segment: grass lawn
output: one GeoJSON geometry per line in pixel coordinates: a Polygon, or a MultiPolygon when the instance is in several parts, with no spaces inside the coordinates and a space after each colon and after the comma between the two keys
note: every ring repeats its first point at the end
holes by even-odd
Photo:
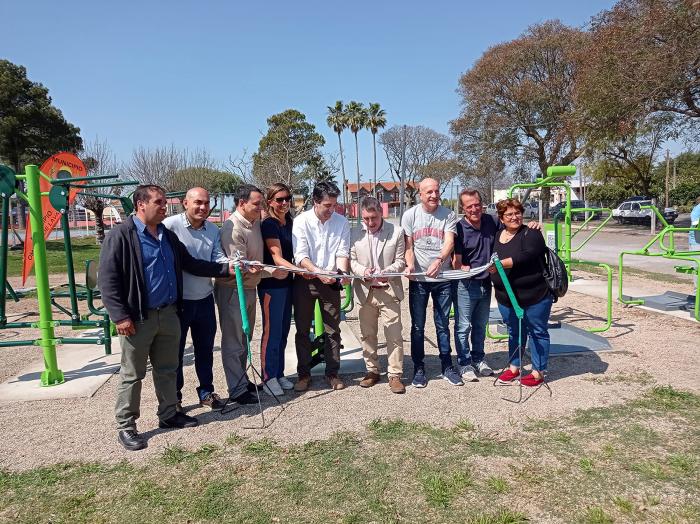
{"type": "MultiPolygon", "coordinates": [[[[76,280],[82,283],[84,279],[81,275],[85,274],[85,261],[90,259],[99,260],[100,246],[96,244],[95,237],[76,237],[72,239],[72,246],[74,262],[74,269],[76,273],[76,280]]],[[[67,263],[63,240],[52,240],[46,242],[47,252],[47,262],[50,274],[61,274],[67,272],[67,263]]],[[[8,251],[8,276],[21,276],[23,257],[23,251],[8,251]]]]}
{"type": "Polygon", "coordinates": [[[400,420],[375,420],[363,434],[340,433],[330,439],[283,447],[268,439],[253,440],[231,435],[227,440],[192,450],[171,446],[158,458],[142,465],[121,464],[64,464],[20,473],[0,472],[0,519],[16,522],[139,522],[368,523],[422,522],[511,523],[549,521],[592,523],[633,522],[700,522],[700,485],[698,445],[700,438],[700,396],[666,387],[655,387],[640,398],[621,405],[580,411],[564,419],[531,420],[512,438],[482,433],[468,420],[456,421],[453,429],[439,429],[400,420]]]}

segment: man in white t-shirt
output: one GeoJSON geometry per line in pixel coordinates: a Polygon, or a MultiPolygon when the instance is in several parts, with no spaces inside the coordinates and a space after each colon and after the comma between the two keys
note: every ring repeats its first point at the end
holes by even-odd
{"type": "Polygon", "coordinates": [[[414,366],[413,387],[424,388],[427,384],[424,363],[424,332],[428,299],[432,296],[433,304],[433,312],[443,377],[450,385],[463,386],[459,371],[453,366],[450,343],[449,316],[452,303],[451,296],[451,282],[439,276],[440,272],[451,269],[451,259],[455,241],[457,220],[455,213],[440,205],[439,183],[435,179],[427,178],[419,182],[419,192],[420,204],[409,209],[404,213],[401,223],[406,238],[406,274],[424,273],[424,275],[412,277],[409,283],[409,307],[411,318],[411,355],[414,366]]]}
{"type": "MultiPolygon", "coordinates": [[[[319,182],[312,191],[313,207],[297,216],[293,221],[292,236],[295,264],[309,271],[335,273],[339,270],[347,274],[349,270],[350,242],[350,228],[348,220],[343,216],[335,212],[339,190],[332,182],[319,182]]],[[[340,290],[349,280],[319,276],[315,278],[295,278],[293,285],[293,301],[296,332],[295,340],[298,363],[298,380],[294,388],[297,392],[307,391],[311,383],[310,371],[312,345],[309,337],[316,299],[320,301],[325,331],[328,337],[325,349],[325,373],[328,384],[333,390],[345,389],[345,384],[338,375],[340,364],[340,290]]]]}

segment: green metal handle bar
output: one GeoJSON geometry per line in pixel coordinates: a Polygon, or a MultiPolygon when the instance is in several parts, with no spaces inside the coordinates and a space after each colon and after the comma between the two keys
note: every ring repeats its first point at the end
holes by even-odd
{"type": "Polygon", "coordinates": [[[587,328],[587,332],[595,333],[604,332],[610,329],[612,322],[612,302],[613,288],[612,277],[613,271],[610,265],[602,263],[584,260],[572,260],[572,263],[588,265],[605,269],[607,274],[607,296],[606,319],[604,326],[600,327],[587,328]]]}
{"type": "Polygon", "coordinates": [[[246,302],[242,275],[239,265],[234,266],[237,290],[243,331],[246,335],[248,363],[252,363],[252,353],[250,347],[251,330],[249,320],[247,313],[246,302]]]}
{"type": "Polygon", "coordinates": [[[352,310],[354,306],[354,302],[352,288],[352,284],[346,284],[344,287],[345,295],[345,299],[341,307],[341,311],[346,313],[352,310]]]}
{"type": "Polygon", "coordinates": [[[700,232],[700,227],[697,228],[668,226],[660,232],[659,241],[659,246],[662,251],[669,254],[690,254],[695,255],[700,254],[700,251],[684,251],[680,253],[676,253],[673,238],[674,233],[681,233],[695,231],[700,232]],[[667,234],[671,234],[671,240],[668,247],[664,243],[664,239],[667,234]]]}
{"type": "Polygon", "coordinates": [[[49,179],[52,185],[68,185],[72,183],[85,181],[96,180],[102,180],[113,179],[118,178],[119,175],[100,175],[98,176],[76,177],[59,178],[49,179]]]}
{"type": "Polygon", "coordinates": [[[81,191],[76,194],[83,196],[86,196],[98,198],[111,199],[109,200],[115,199],[113,200],[119,199],[119,195],[109,194],[94,193],[88,192],[83,192],[81,191]]]}
{"type": "Polygon", "coordinates": [[[495,253],[492,258],[495,264],[497,270],[501,278],[509,298],[509,299],[518,319],[522,319],[524,315],[524,311],[517,301],[507,276],[500,260],[495,253]]]}
{"type": "Polygon", "coordinates": [[[639,209],[649,209],[653,211],[656,215],[659,220],[663,225],[665,227],[669,227],[670,225],[666,220],[662,214],[660,212],[656,206],[650,205],[643,205],[639,207],[641,208],[639,209]]]}
{"type": "MultiPolygon", "coordinates": [[[[576,252],[583,248],[613,217],[611,213],[607,218],[602,221],[590,234],[587,238],[583,240],[581,244],[576,247],[572,247],[569,252],[576,252]]],[[[581,228],[577,229],[571,237],[573,239],[578,232],[582,230],[580,229],[587,224],[592,218],[591,215],[581,226],[581,228]]]]}
{"type": "Polygon", "coordinates": [[[64,184],[64,186],[73,187],[88,188],[86,189],[94,188],[105,187],[126,186],[137,185],[139,182],[127,181],[123,181],[119,182],[106,183],[86,184],[76,184],[72,183],[64,184]]]}
{"type": "Polygon", "coordinates": [[[662,257],[664,253],[649,253],[645,248],[635,251],[621,251],[618,258],[618,300],[622,303],[628,305],[643,305],[645,300],[637,299],[626,299],[623,294],[623,259],[625,255],[632,255],[656,257],[662,257]]]}
{"type": "Polygon", "coordinates": [[[534,189],[546,187],[565,187],[570,197],[572,189],[570,185],[566,182],[562,181],[550,180],[547,178],[539,182],[525,183],[521,183],[515,184],[511,186],[508,193],[508,198],[512,197],[512,194],[515,189],[534,189]]]}
{"type": "Polygon", "coordinates": [[[324,334],[324,327],[322,313],[320,305],[320,301],[316,300],[314,310],[314,334],[315,338],[317,338],[324,334]]]}

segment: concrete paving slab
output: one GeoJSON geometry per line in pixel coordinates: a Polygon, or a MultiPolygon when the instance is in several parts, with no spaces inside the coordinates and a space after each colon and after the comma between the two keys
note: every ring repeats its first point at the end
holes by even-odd
{"type": "MultiPolygon", "coordinates": [[[[605,300],[607,299],[607,284],[604,280],[586,279],[577,279],[569,283],[569,290],[605,300]]],[[[693,305],[687,310],[681,309],[665,310],[644,306],[629,306],[632,307],[638,307],[645,310],[660,314],[667,315],[697,323],[694,318],[693,313],[693,305]]],[[[646,290],[625,285],[624,290],[624,296],[637,298],[649,296],[649,289],[646,290]]],[[[613,300],[617,302],[617,288],[615,283],[613,283],[614,287],[613,292],[613,300]]]]}
{"type": "MultiPolygon", "coordinates": [[[[362,353],[361,345],[347,323],[341,321],[340,325],[341,331],[341,342],[342,346],[340,357],[340,374],[346,374],[365,373],[366,369],[362,353]]],[[[285,352],[285,369],[290,370],[296,370],[297,364],[296,348],[294,340],[296,332],[295,325],[292,323],[285,352]]],[[[312,369],[311,374],[316,376],[325,374],[325,364],[320,364],[312,369]]],[[[292,376],[296,376],[295,372],[292,376]]]]}
{"type": "Polygon", "coordinates": [[[64,372],[65,382],[57,386],[44,387],[40,386],[40,375],[44,368],[43,359],[33,363],[17,375],[0,384],[0,403],[10,402],[90,397],[118,370],[121,356],[118,339],[114,338],[112,348],[114,353],[108,356],[104,354],[104,346],[98,345],[64,345],[59,347],[57,356],[60,369],[64,372]]]}
{"type": "MultiPolygon", "coordinates": [[[[564,355],[583,354],[592,352],[609,351],[613,349],[606,338],[560,321],[549,325],[550,341],[550,356],[564,355]]],[[[489,317],[489,322],[496,326],[496,330],[504,335],[507,331],[503,322],[498,308],[492,308],[489,317]]]]}

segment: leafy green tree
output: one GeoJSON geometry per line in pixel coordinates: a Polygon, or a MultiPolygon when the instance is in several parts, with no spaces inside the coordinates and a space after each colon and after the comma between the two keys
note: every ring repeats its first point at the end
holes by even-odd
{"type": "MultiPolygon", "coordinates": [[[[50,156],[60,151],[76,152],[83,148],[79,128],[66,121],[60,110],[53,106],[46,87],[39,83],[30,81],[27,77],[26,68],[15,64],[7,60],[0,59],[0,159],[10,164],[16,172],[20,172],[23,165],[31,163],[39,165],[50,156]]],[[[24,202],[21,200],[20,226],[24,227],[24,202]]]]}
{"type": "Polygon", "coordinates": [[[692,118],[700,118],[700,9],[687,0],[620,0],[609,10],[603,11],[593,18],[591,25],[592,40],[582,56],[586,73],[579,86],[579,95],[594,116],[610,130],[624,132],[637,119],[656,112],[667,112],[692,118]]]}
{"type": "Polygon", "coordinates": [[[318,133],[314,125],[307,122],[305,114],[293,109],[289,109],[281,113],[273,115],[267,119],[268,131],[260,140],[258,150],[253,156],[253,166],[252,175],[254,182],[262,188],[266,187],[276,182],[283,182],[296,191],[300,191],[308,180],[310,171],[305,169],[321,155],[321,148],[326,144],[323,136],[318,133]]]}
{"type": "Polygon", "coordinates": [[[339,100],[332,106],[327,107],[328,111],[327,122],[328,126],[331,127],[338,137],[340,154],[342,178],[342,191],[344,204],[347,204],[347,183],[346,174],[344,166],[344,157],[341,136],[342,132],[347,128],[347,121],[343,102],[339,100]]]}
{"type": "Polygon", "coordinates": [[[357,177],[358,197],[359,195],[360,181],[359,158],[359,153],[358,140],[357,136],[359,131],[366,128],[368,115],[367,110],[362,104],[352,100],[346,107],[346,118],[347,124],[353,134],[355,139],[356,157],[356,169],[357,177]]]}
{"type": "Polygon", "coordinates": [[[384,128],[387,123],[386,113],[385,110],[381,109],[380,104],[376,103],[370,103],[368,109],[367,124],[367,128],[371,131],[373,140],[373,167],[374,195],[376,196],[377,192],[376,188],[377,184],[376,145],[376,135],[379,129],[384,128]]]}
{"type": "MultiPolygon", "coordinates": [[[[451,123],[451,130],[456,140],[455,148],[458,155],[478,159],[493,150],[511,166],[525,159],[537,165],[543,177],[549,166],[569,164],[581,155],[585,146],[581,129],[580,109],[576,101],[576,84],[580,73],[580,53],[588,45],[589,35],[583,31],[565,26],[557,21],[550,21],[531,27],[517,39],[490,47],[459,80],[459,92],[462,104],[461,115],[451,123]]],[[[546,204],[549,199],[549,192],[546,187],[542,196],[546,204]]]]}

